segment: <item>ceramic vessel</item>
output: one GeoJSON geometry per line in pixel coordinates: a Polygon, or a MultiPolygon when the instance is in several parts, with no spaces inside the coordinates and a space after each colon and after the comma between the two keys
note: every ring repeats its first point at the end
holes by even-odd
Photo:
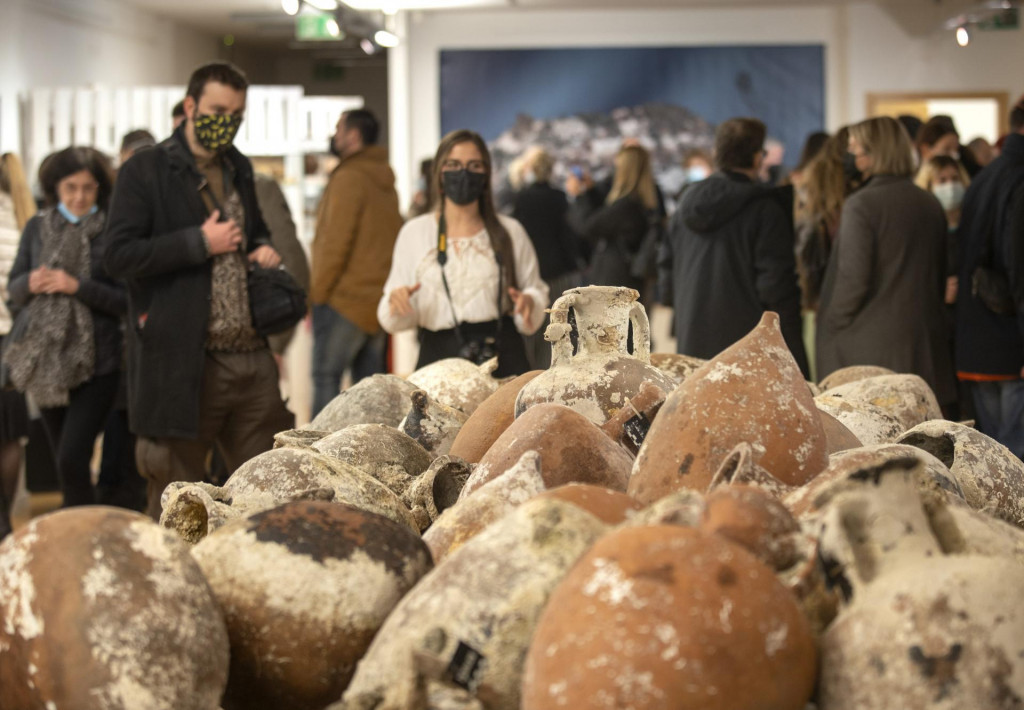
{"type": "Polygon", "coordinates": [[[421,532],[427,530],[440,516],[444,511],[456,504],[463,488],[472,473],[473,467],[463,460],[446,454],[434,460],[425,472],[416,479],[403,498],[403,501],[410,510],[421,532]]]}
{"type": "Polygon", "coordinates": [[[625,405],[601,426],[602,431],[623,447],[634,457],[638,454],[654,420],[664,404],[667,397],[666,392],[653,383],[645,382],[641,387],[639,393],[628,400],[625,405]]]}
{"type": "Polygon", "coordinates": [[[932,420],[914,427],[899,437],[899,443],[915,446],[935,456],[948,467],[961,488],[964,498],[971,507],[988,512],[1008,522],[1024,528],[1024,463],[1005,447],[993,439],[967,426],[944,420],[932,420]]]}
{"type": "Polygon", "coordinates": [[[423,539],[429,549],[435,563],[439,563],[491,524],[503,517],[520,505],[546,489],[540,470],[540,457],[536,452],[527,451],[517,463],[497,477],[481,487],[475,494],[461,500],[444,512],[424,534],[423,539]]]}
{"type": "Polygon", "coordinates": [[[545,339],[552,343],[551,367],[524,387],[517,398],[515,412],[518,417],[535,405],[543,403],[563,404],[579,412],[596,424],[601,425],[623,406],[628,399],[638,394],[643,383],[650,382],[670,393],[676,386],[675,380],[650,364],[650,332],[648,318],[635,290],[621,287],[589,286],[566,291],[550,308],[551,323],[545,332],[545,339]],[[631,324],[633,335],[633,353],[627,352],[627,337],[631,324]],[[574,314],[575,330],[578,335],[574,346],[569,313],[574,314]]]}
{"type": "Polygon", "coordinates": [[[481,365],[477,365],[468,360],[457,358],[447,358],[421,368],[409,375],[408,382],[423,390],[439,403],[462,411],[467,417],[472,414],[479,405],[498,389],[500,382],[491,375],[497,369],[497,359],[493,358],[481,365]]]}
{"type": "Polygon", "coordinates": [[[558,500],[529,501],[470,541],[434,569],[398,604],[370,646],[341,702],[329,710],[404,710],[429,707],[426,696],[434,685],[443,681],[461,642],[463,658],[479,671],[472,680],[473,694],[487,710],[519,710],[523,660],[537,620],[553,588],[588,547],[607,529],[602,523],[575,506],[558,500]],[[472,665],[471,649],[486,661],[482,668],[472,665]]]}
{"type": "Polygon", "coordinates": [[[816,671],[815,642],[795,601],[770,570],[747,551],[719,537],[679,526],[622,527],[599,539],[558,585],[538,624],[526,659],[522,710],[625,708],[640,710],[659,708],[714,710],[802,710],[812,694],[816,671]]]}
{"type": "Polygon", "coordinates": [[[753,331],[704,365],[671,393],[654,422],[635,462],[628,492],[642,503],[648,503],[683,487],[706,492],[716,471],[738,443],[749,442],[757,463],[785,485],[803,485],[827,465],[827,441],[814,402],[797,365],[782,338],[777,315],[768,311],[753,331]]]}
{"type": "Polygon", "coordinates": [[[386,374],[377,374],[362,380],[340,394],[328,403],[325,407],[304,429],[327,432],[336,432],[354,424],[377,423],[397,427],[408,411],[409,396],[417,387],[413,384],[397,376],[386,374]]]}
{"type": "Polygon", "coordinates": [[[553,404],[541,404],[533,407],[517,419],[494,443],[470,478],[462,492],[464,498],[511,467],[528,451],[535,451],[541,456],[541,471],[546,487],[550,488],[574,482],[589,483],[620,491],[625,491],[633,459],[627,451],[616,443],[586,417],[565,406],[553,404]]]}
{"type": "Polygon", "coordinates": [[[433,456],[438,456],[448,454],[460,430],[467,420],[467,415],[459,410],[441,403],[433,398],[424,390],[417,390],[411,394],[411,408],[397,428],[417,442],[433,456]]]}
{"type": "Polygon", "coordinates": [[[780,499],[784,497],[796,488],[785,484],[755,462],[755,454],[750,444],[741,441],[728,455],[714,475],[708,489],[711,492],[722,486],[739,485],[759,488],[773,497],[780,499]]]}
{"type": "Polygon", "coordinates": [[[297,448],[311,448],[316,442],[330,434],[330,432],[312,430],[300,428],[282,431],[274,435],[274,448],[282,448],[286,447],[297,448]]]}
{"type": "Polygon", "coordinates": [[[141,515],[112,507],[72,508],[36,519],[0,543],[0,707],[27,710],[65,708],[88,710],[217,710],[228,677],[228,638],[221,612],[201,571],[177,537],[141,515]]]}
{"type": "Polygon", "coordinates": [[[926,382],[917,375],[905,374],[883,375],[862,379],[826,390],[822,395],[853,402],[875,405],[898,419],[904,431],[929,420],[942,418],[942,413],[934,394],[926,382]]]}
{"type": "Polygon", "coordinates": [[[836,387],[872,377],[886,375],[894,375],[898,373],[887,368],[879,366],[863,365],[844,367],[835,371],[824,378],[820,381],[819,386],[823,392],[836,387]]]}
{"type": "Polygon", "coordinates": [[[218,527],[231,520],[273,508],[283,503],[299,500],[319,500],[345,503],[381,515],[418,531],[418,527],[411,513],[396,494],[371,476],[344,462],[308,449],[281,448],[260,454],[239,467],[222,487],[181,482],[169,484],[163,495],[161,525],[176,531],[187,543],[194,544],[218,527]]]}
{"type": "Polygon", "coordinates": [[[682,382],[690,375],[706,363],[705,359],[674,353],[651,353],[651,364],[673,379],[678,384],[682,382]]]}
{"type": "Polygon", "coordinates": [[[741,546],[775,571],[786,570],[796,563],[797,551],[794,539],[800,532],[799,524],[782,502],[759,488],[741,485],[730,485],[716,488],[707,495],[703,518],[698,529],[710,534],[715,534],[741,546]]]}
{"type": "Polygon", "coordinates": [[[833,415],[819,408],[818,415],[826,435],[827,446],[829,455],[839,452],[860,447],[864,445],[860,440],[849,428],[833,415]]]}
{"type": "Polygon", "coordinates": [[[403,497],[414,482],[429,466],[433,457],[417,442],[403,432],[381,424],[364,424],[351,426],[321,439],[311,446],[312,450],[346,463],[368,474],[386,486],[399,497],[403,497]]]}
{"type": "Polygon", "coordinates": [[[314,502],[289,503],[230,524],[214,532],[193,548],[192,553],[205,574],[224,614],[231,646],[231,662],[227,689],[222,703],[224,710],[318,710],[340,698],[373,637],[395,605],[432,566],[428,550],[414,532],[383,517],[341,504],[314,502]]]}
{"type": "Polygon", "coordinates": [[[1008,559],[946,553],[934,534],[912,475],[891,469],[878,477],[877,482],[836,496],[824,513],[821,537],[822,560],[845,593],[846,605],[821,638],[822,660],[819,705],[823,710],[879,710],[892,707],[949,710],[964,708],[992,709],[1018,707],[1024,695],[1024,611],[1020,603],[1024,569],[1008,559]]]}
{"type": "Polygon", "coordinates": [[[894,442],[904,431],[904,426],[897,416],[869,402],[855,401],[826,393],[815,397],[815,404],[819,411],[829,415],[838,421],[852,433],[862,445],[874,445],[894,442]]]}
{"type": "Polygon", "coordinates": [[[479,406],[460,429],[452,445],[449,453],[472,463],[478,463],[497,438],[511,425],[515,417],[515,401],[524,386],[542,373],[539,369],[524,374],[502,385],[479,406]]]}
{"type": "Polygon", "coordinates": [[[620,525],[635,516],[643,509],[638,503],[623,493],[598,486],[578,483],[571,483],[538,493],[533,500],[546,499],[559,500],[570,503],[582,509],[608,525],[620,525]]]}

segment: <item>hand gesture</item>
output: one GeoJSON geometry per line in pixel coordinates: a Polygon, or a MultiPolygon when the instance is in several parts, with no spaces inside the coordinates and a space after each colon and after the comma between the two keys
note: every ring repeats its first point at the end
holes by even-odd
{"type": "Polygon", "coordinates": [[[51,269],[45,266],[41,266],[31,272],[29,276],[29,291],[33,294],[61,294],[74,295],[79,289],[79,280],[61,269],[51,269]]]}
{"type": "Polygon", "coordinates": [[[39,294],[46,293],[50,278],[51,270],[45,266],[40,266],[29,273],[29,290],[31,294],[39,294]]]}
{"type": "Polygon", "coordinates": [[[514,303],[514,315],[521,316],[525,324],[530,324],[534,303],[532,297],[514,288],[509,288],[508,293],[514,303]]]}
{"type": "Polygon", "coordinates": [[[237,250],[243,239],[242,231],[233,220],[222,222],[218,221],[220,217],[220,211],[215,209],[201,226],[211,257],[237,250]]]}
{"type": "Polygon", "coordinates": [[[416,283],[415,285],[396,288],[390,293],[388,301],[390,314],[394,317],[404,317],[412,314],[414,311],[411,301],[411,297],[420,289],[421,283],[416,283]]]}
{"type": "Polygon", "coordinates": [[[281,264],[281,258],[275,250],[268,245],[262,245],[248,255],[248,261],[257,263],[260,267],[267,268],[275,268],[281,264]]]}

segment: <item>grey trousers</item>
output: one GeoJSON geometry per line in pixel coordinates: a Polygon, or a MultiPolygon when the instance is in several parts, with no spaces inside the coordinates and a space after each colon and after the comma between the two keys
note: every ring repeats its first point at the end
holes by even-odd
{"type": "Polygon", "coordinates": [[[200,403],[199,435],[194,439],[164,437],[155,439],[139,437],[136,446],[136,459],[139,472],[148,482],[148,514],[158,521],[161,511],[161,496],[166,486],[175,481],[202,481],[206,477],[209,457],[214,445],[218,447],[229,473],[251,458],[272,448],[274,434],[294,426],[294,415],[285,407],[280,394],[277,367],[269,349],[246,353],[206,352],[200,403]]]}

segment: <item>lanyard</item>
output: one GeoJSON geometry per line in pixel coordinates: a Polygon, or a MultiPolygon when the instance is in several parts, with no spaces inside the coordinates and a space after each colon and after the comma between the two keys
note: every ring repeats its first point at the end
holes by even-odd
{"type": "MultiPolygon", "coordinates": [[[[462,323],[457,316],[444,268],[448,259],[447,247],[448,243],[446,219],[443,212],[439,216],[437,251],[437,260],[440,267],[442,282],[451,311],[455,328],[460,342],[464,342],[464,337],[462,331],[462,323]]],[[[502,327],[501,309],[503,284],[503,273],[501,255],[494,249],[495,258],[498,268],[497,309],[498,314],[497,325],[497,334],[500,335],[502,327]]]]}

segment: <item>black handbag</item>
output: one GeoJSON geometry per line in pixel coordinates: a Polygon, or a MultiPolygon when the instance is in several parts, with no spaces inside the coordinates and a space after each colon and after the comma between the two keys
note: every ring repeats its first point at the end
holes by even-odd
{"type": "Polygon", "coordinates": [[[288,330],[305,317],[307,310],[306,292],[287,271],[283,265],[276,268],[264,268],[251,263],[248,273],[248,287],[250,308],[253,328],[262,336],[269,336],[288,330]]]}

